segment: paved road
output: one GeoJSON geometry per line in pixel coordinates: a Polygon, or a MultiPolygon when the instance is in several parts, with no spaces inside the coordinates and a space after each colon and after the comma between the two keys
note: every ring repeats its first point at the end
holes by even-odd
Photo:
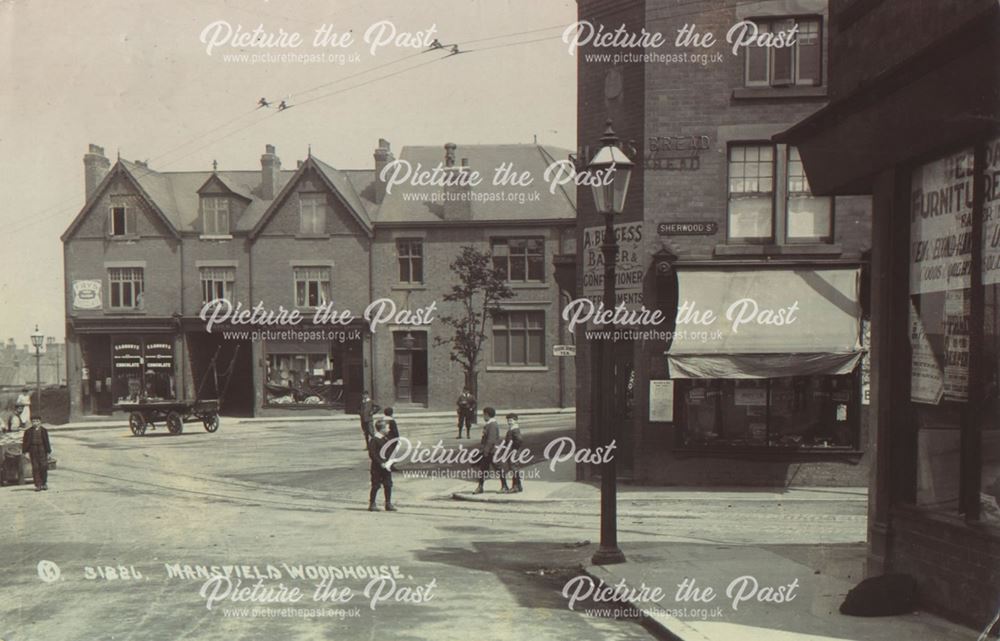
{"type": "MultiPolygon", "coordinates": [[[[572,468],[536,466],[543,473],[532,489],[545,488],[546,502],[513,504],[452,501],[452,492],[471,489],[472,482],[452,477],[406,478],[396,473],[397,513],[367,512],[367,459],[355,424],[320,422],[224,424],[218,433],[208,434],[194,425],[177,437],[156,433],[134,439],[124,428],[53,433],[58,469],[51,474],[50,492],[35,493],[30,486],[2,488],[2,568],[5,586],[0,604],[0,638],[6,641],[189,639],[646,639],[650,635],[635,621],[592,617],[568,609],[558,589],[592,553],[598,530],[598,500],[594,487],[570,482],[572,468]],[[229,578],[206,581],[206,573],[228,573],[229,578]]],[[[817,495],[817,500],[783,501],[780,496],[717,492],[689,493],[640,489],[622,491],[619,534],[626,551],[676,541],[723,545],[747,543],[850,543],[864,539],[864,504],[855,496],[817,495]]],[[[439,438],[455,447],[450,422],[430,419],[401,426],[404,435],[429,445],[439,438]]],[[[567,417],[538,417],[522,422],[538,443],[572,432],[567,417]]]]}

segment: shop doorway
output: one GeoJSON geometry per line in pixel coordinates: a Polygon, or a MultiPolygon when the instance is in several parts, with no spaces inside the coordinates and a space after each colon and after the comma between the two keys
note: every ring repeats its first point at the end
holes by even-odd
{"type": "Polygon", "coordinates": [[[82,387],[82,410],[85,415],[110,415],[113,410],[113,396],[111,390],[112,375],[111,344],[110,335],[85,335],[80,338],[82,361],[81,383],[82,387]]]}
{"type": "Polygon", "coordinates": [[[252,353],[250,341],[223,340],[221,336],[199,332],[187,334],[186,339],[193,377],[195,395],[202,399],[220,399],[220,413],[230,416],[253,416],[254,401],[252,371],[252,353]]]}
{"type": "Polygon", "coordinates": [[[395,393],[395,399],[397,403],[422,405],[426,406],[428,398],[428,380],[427,333],[420,331],[399,331],[393,333],[395,352],[393,374],[395,393]]]}

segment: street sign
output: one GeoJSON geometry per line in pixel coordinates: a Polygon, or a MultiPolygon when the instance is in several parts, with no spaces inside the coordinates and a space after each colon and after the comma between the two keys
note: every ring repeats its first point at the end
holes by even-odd
{"type": "Polygon", "coordinates": [[[570,357],[576,355],[576,345],[553,345],[553,356],[560,357],[570,357]]]}
{"type": "Polygon", "coordinates": [[[662,222],[657,224],[657,231],[658,235],[715,235],[718,231],[718,224],[713,221],[691,221],[689,222],[662,222]]]}

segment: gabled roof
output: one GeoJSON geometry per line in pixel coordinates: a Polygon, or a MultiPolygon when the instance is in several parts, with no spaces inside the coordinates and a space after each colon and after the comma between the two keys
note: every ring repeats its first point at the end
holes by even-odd
{"type": "MultiPolygon", "coordinates": [[[[249,229],[251,238],[256,237],[291,194],[301,177],[310,169],[315,170],[325,185],[340,201],[369,236],[373,233],[372,221],[365,203],[346,174],[310,155],[287,181],[280,192],[249,229]]],[[[242,218],[237,228],[246,229],[242,218]]]]}
{"type": "MultiPolygon", "coordinates": [[[[545,169],[558,160],[568,159],[569,150],[532,144],[479,144],[475,145],[456,145],[455,160],[467,159],[469,168],[479,173],[483,179],[480,184],[471,188],[473,196],[470,200],[471,216],[459,222],[478,221],[496,222],[535,219],[572,219],[576,217],[575,185],[571,183],[565,187],[556,187],[552,193],[544,177],[545,169]],[[529,172],[533,179],[529,186],[493,185],[494,172],[504,163],[510,164],[515,173],[529,172]],[[495,200],[486,196],[490,192],[509,194],[509,198],[495,200]],[[537,192],[538,200],[528,199],[537,192]],[[524,194],[524,202],[519,201],[520,194],[524,194]]],[[[408,183],[394,186],[391,193],[387,193],[376,215],[375,223],[416,222],[438,222],[445,220],[441,198],[443,187],[415,186],[408,183]]],[[[422,170],[430,170],[444,163],[444,148],[439,146],[404,146],[398,160],[409,162],[413,169],[419,164],[422,170]]]]}
{"type": "Polygon", "coordinates": [[[167,213],[175,211],[165,196],[167,193],[162,182],[156,173],[144,166],[119,159],[105,177],[60,238],[64,243],[76,230],[103,195],[115,178],[121,176],[127,180],[151,208],[153,212],[164,224],[173,237],[180,238],[179,229],[174,217],[167,213]]]}

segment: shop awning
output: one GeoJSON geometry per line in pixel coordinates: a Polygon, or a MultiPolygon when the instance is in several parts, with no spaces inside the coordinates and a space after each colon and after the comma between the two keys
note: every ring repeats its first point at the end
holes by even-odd
{"type": "Polygon", "coordinates": [[[850,373],[861,358],[860,333],[860,268],[724,270],[716,269],[678,270],[679,300],[677,331],[668,355],[671,378],[772,378],[789,376],[850,373]]]}

